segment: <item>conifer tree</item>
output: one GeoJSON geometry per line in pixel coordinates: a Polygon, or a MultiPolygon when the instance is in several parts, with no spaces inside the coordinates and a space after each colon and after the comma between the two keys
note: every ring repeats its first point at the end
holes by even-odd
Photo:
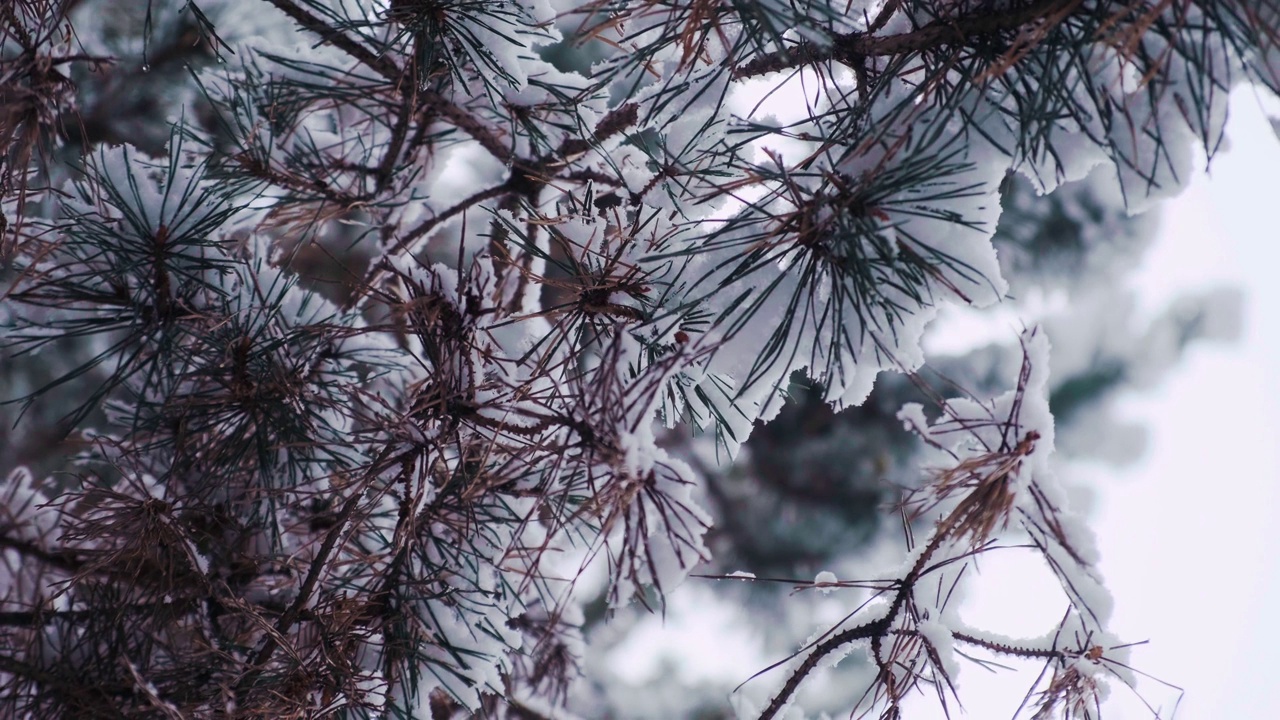
{"type": "MultiPolygon", "coordinates": [[[[964,695],[956,673],[977,652],[1045,664],[1024,708],[1027,717],[1099,718],[1107,688],[1134,684],[1125,643],[1112,635],[1091,537],[1054,477],[1052,455],[1073,413],[1139,373],[1148,355],[1119,351],[1054,378],[1048,340],[1091,341],[1081,333],[1030,326],[1012,347],[924,365],[921,336],[941,305],[990,306],[1031,289],[1095,274],[1100,244],[1128,253],[1120,212],[1138,212],[1176,193],[1191,173],[1192,146],[1220,147],[1228,91],[1242,81],[1280,90],[1280,13],[1270,0],[891,0],[873,3],[615,0],[153,0],[133,6],[98,0],[25,0],[0,6],[0,209],[5,417],[0,477],[0,717],[562,717],[619,713],[584,660],[592,628],[626,607],[657,611],[689,575],[823,566],[856,546],[859,526],[896,521],[909,542],[898,562],[863,582],[822,574],[786,588],[850,591],[849,615],[806,640],[772,672],[713,712],[768,719],[796,712],[803,683],[856,652],[842,711],[895,718],[905,697],[926,688],[947,708],[964,695]],[[960,622],[951,598],[975,558],[1008,538],[1028,545],[1060,581],[1071,610],[1045,638],[1013,639],[960,622]],[[807,491],[837,507],[803,510],[814,533],[794,548],[761,541],[759,499],[789,502],[807,491]],[[791,439],[830,432],[861,456],[849,464],[791,439]]],[[[1205,331],[1206,305],[1187,306],[1150,339],[1175,348],[1205,331]]]]}

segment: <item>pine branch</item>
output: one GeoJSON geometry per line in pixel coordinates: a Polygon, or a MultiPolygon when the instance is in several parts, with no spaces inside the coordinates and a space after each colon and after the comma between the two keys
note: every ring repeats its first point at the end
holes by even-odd
{"type": "MultiPolygon", "coordinates": [[[[875,31],[837,35],[828,46],[806,41],[777,54],[758,57],[734,69],[733,76],[740,80],[835,60],[851,66],[859,65],[862,58],[905,55],[951,47],[962,47],[972,43],[978,37],[1016,30],[1035,23],[1048,23],[1050,27],[1063,21],[1083,5],[1083,0],[1035,0],[1009,10],[993,11],[979,11],[951,18],[939,18],[915,30],[888,36],[875,36],[875,31]]],[[[881,15],[879,23],[887,22],[887,16],[881,15]]]]}
{"type": "Polygon", "coordinates": [[[398,82],[402,77],[402,72],[389,56],[378,55],[326,21],[310,12],[293,0],[265,0],[287,15],[305,29],[319,36],[323,44],[331,44],[389,81],[398,82]]]}
{"type": "Polygon", "coordinates": [[[323,43],[331,44],[394,84],[400,86],[400,92],[409,95],[420,95],[420,102],[427,105],[470,135],[495,157],[505,162],[510,156],[510,152],[497,138],[493,130],[461,107],[438,93],[428,89],[417,90],[416,79],[410,78],[388,55],[378,55],[343,32],[332,27],[329,23],[309,12],[293,0],[266,0],[283,12],[305,29],[319,35],[323,43]],[[406,91],[406,86],[415,89],[406,91]]]}

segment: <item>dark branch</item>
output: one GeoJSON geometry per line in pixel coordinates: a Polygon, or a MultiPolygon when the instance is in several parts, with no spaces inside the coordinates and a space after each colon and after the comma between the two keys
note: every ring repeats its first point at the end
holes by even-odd
{"type": "Polygon", "coordinates": [[[965,45],[976,37],[1014,30],[1038,21],[1064,17],[1077,9],[1083,0],[1038,0],[1018,9],[996,12],[979,12],[958,17],[937,19],[913,31],[882,37],[875,36],[873,32],[837,35],[830,45],[825,46],[806,41],[780,53],[757,57],[734,70],[735,78],[744,79],[832,60],[849,63],[859,58],[902,55],[953,45],[965,45]]]}

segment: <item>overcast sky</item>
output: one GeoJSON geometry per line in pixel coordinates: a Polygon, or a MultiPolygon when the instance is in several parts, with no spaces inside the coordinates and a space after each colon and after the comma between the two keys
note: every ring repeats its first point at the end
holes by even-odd
{"type": "Polygon", "coordinates": [[[1166,208],[1161,236],[1135,279],[1146,301],[1155,305],[1179,290],[1228,281],[1246,290],[1245,331],[1239,344],[1197,346],[1156,394],[1128,398],[1127,410],[1150,425],[1152,442],[1144,464],[1105,489],[1098,526],[1104,551],[1103,568],[1117,600],[1116,626],[1125,635],[1151,638],[1152,648],[1137,655],[1143,668],[1188,690],[1180,718],[1280,718],[1280,694],[1276,694],[1274,672],[1280,660],[1280,523],[1276,517],[1280,477],[1280,264],[1280,218],[1280,142],[1253,92],[1241,91],[1234,96],[1228,133],[1233,148],[1214,159],[1209,173],[1166,208]]]}

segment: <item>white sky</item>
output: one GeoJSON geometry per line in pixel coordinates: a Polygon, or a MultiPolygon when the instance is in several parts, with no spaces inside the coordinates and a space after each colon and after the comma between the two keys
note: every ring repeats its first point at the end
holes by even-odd
{"type": "Polygon", "coordinates": [[[1116,627],[1128,636],[1152,638],[1151,649],[1136,656],[1142,668],[1187,689],[1182,718],[1280,719],[1280,695],[1274,691],[1274,669],[1280,666],[1280,622],[1269,609],[1280,610],[1280,525],[1275,516],[1280,482],[1280,287],[1274,271],[1280,264],[1276,209],[1280,199],[1280,143],[1252,92],[1235,94],[1228,131],[1233,149],[1214,158],[1210,178],[1198,178],[1189,191],[1166,208],[1161,235],[1135,281],[1148,300],[1156,303],[1177,291],[1226,279],[1246,290],[1245,332],[1239,344],[1196,348],[1156,395],[1129,399],[1127,409],[1150,426],[1153,441],[1144,465],[1105,488],[1098,526],[1104,551],[1104,570],[1118,601],[1116,627]]]}

